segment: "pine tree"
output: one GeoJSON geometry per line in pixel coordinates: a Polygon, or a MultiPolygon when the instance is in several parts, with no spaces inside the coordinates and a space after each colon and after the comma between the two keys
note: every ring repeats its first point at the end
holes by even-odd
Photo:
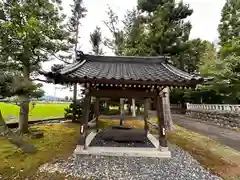
{"type": "Polygon", "coordinates": [[[28,123],[29,103],[32,91],[33,83],[36,74],[41,67],[41,63],[51,60],[51,56],[54,55],[60,51],[65,51],[69,49],[68,39],[69,33],[65,31],[63,21],[65,17],[61,12],[61,4],[59,1],[37,0],[25,0],[19,1],[13,0],[15,1],[6,1],[1,5],[4,15],[0,22],[0,64],[5,66],[4,70],[13,74],[15,74],[13,88],[20,98],[20,105],[19,128],[21,133],[28,133],[28,123]]]}
{"type": "MultiPolygon", "coordinates": [[[[175,0],[138,0],[138,9],[142,12],[147,12],[148,14],[146,18],[146,23],[148,35],[145,43],[148,48],[149,46],[149,55],[153,56],[166,55],[175,56],[180,55],[180,53],[187,49],[187,41],[188,41],[191,28],[191,23],[183,21],[194,12],[187,5],[182,2],[176,3],[175,0]]],[[[173,125],[172,120],[170,109],[169,88],[166,88],[162,91],[165,92],[166,96],[163,100],[164,106],[164,113],[166,120],[167,129],[170,131],[173,129],[173,125]]],[[[183,62],[178,63],[182,66],[183,62]]]]}
{"type": "MultiPolygon", "coordinates": [[[[69,30],[71,37],[70,35],[73,45],[74,43],[74,52],[73,63],[76,58],[78,49],[79,39],[79,32],[81,23],[81,19],[85,17],[86,15],[87,10],[86,9],[83,5],[83,1],[81,0],[73,0],[73,4],[71,5],[71,9],[72,15],[70,18],[68,26],[68,30],[69,30]]],[[[77,84],[75,84],[73,90],[73,102],[76,102],[77,98],[77,84]]]]}
{"type": "Polygon", "coordinates": [[[109,7],[107,12],[108,16],[108,20],[104,21],[104,23],[112,35],[112,38],[105,37],[104,45],[111,49],[114,53],[116,55],[123,55],[124,47],[124,35],[123,30],[119,27],[121,22],[120,22],[119,18],[113,10],[109,7]]]}
{"type": "Polygon", "coordinates": [[[240,16],[240,1],[238,0],[227,0],[222,10],[222,14],[221,23],[220,23],[218,28],[220,36],[219,38],[220,40],[220,45],[223,46],[224,46],[225,43],[229,42],[235,38],[240,36],[240,20],[239,22],[240,16]]]}
{"type": "Polygon", "coordinates": [[[102,36],[100,27],[96,27],[96,29],[91,33],[90,34],[90,42],[92,46],[92,52],[96,55],[103,55],[103,51],[101,47],[102,41],[102,36]]]}

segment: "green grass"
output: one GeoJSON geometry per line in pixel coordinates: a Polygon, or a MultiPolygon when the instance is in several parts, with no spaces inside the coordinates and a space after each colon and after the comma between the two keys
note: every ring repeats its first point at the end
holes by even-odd
{"type": "MultiPolygon", "coordinates": [[[[68,107],[69,104],[36,104],[34,108],[32,107],[34,106],[30,105],[29,112],[29,120],[32,121],[37,120],[41,120],[53,118],[63,117],[64,115],[64,108],[68,107]]],[[[1,103],[0,101],[0,109],[3,115],[3,116],[7,123],[11,123],[16,122],[18,121],[19,113],[20,109],[19,106],[13,104],[1,103]],[[10,119],[9,117],[14,117],[14,119],[10,119]]]]}
{"type": "Polygon", "coordinates": [[[79,125],[70,123],[64,123],[60,124],[44,125],[33,126],[34,129],[40,130],[44,132],[44,137],[40,139],[29,139],[26,135],[24,138],[29,141],[37,147],[37,153],[31,155],[25,154],[5,140],[0,137],[0,145],[1,143],[0,150],[0,176],[1,176],[7,179],[14,179],[14,177],[19,177],[16,179],[25,179],[27,175],[27,177],[33,176],[37,170],[39,166],[45,163],[49,162],[58,158],[66,158],[70,156],[76,146],[78,135],[79,137],[79,125]]]}

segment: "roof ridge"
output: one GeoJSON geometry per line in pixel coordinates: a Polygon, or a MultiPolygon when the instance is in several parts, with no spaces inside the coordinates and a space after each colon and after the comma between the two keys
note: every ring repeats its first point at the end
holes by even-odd
{"type": "Polygon", "coordinates": [[[167,63],[167,57],[165,56],[110,56],[92,55],[87,55],[89,54],[85,55],[85,59],[90,61],[105,62],[125,62],[142,63],[167,63]]]}

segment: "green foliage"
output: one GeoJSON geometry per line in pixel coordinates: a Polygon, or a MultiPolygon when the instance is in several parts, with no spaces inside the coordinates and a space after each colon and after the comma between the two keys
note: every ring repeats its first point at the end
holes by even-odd
{"type": "Polygon", "coordinates": [[[210,42],[201,40],[202,39],[192,39],[194,40],[190,40],[186,41],[184,48],[184,50],[180,52],[176,55],[172,57],[173,64],[180,69],[185,71],[191,73],[195,71],[199,71],[199,66],[201,62],[200,62],[202,58],[206,52],[207,46],[208,44],[212,44],[210,42]]]}
{"type": "Polygon", "coordinates": [[[239,37],[240,33],[240,24],[239,20],[240,16],[239,12],[240,10],[240,2],[237,0],[227,0],[222,10],[222,14],[221,23],[220,23],[218,28],[220,36],[220,45],[223,46],[227,43],[234,39],[235,37],[239,37]]]}
{"type": "Polygon", "coordinates": [[[107,12],[108,16],[108,20],[104,21],[104,23],[112,35],[112,39],[110,38],[105,38],[104,43],[104,45],[111,49],[116,55],[123,55],[124,47],[124,32],[120,29],[119,24],[120,26],[120,21],[118,16],[115,13],[109,6],[107,12]]]}
{"type": "Polygon", "coordinates": [[[103,55],[103,51],[101,47],[100,47],[102,43],[102,36],[100,27],[96,27],[96,29],[91,33],[90,34],[90,42],[92,46],[92,50],[95,55],[103,55]]]}
{"type": "MultiPolygon", "coordinates": [[[[83,5],[83,1],[81,0],[73,0],[73,4],[71,5],[71,9],[72,15],[69,20],[68,23],[68,31],[70,34],[68,41],[72,44],[74,49],[74,53],[76,53],[78,47],[79,37],[79,28],[81,24],[81,22],[80,22],[82,18],[85,18],[87,10],[83,5]]],[[[71,56],[70,57],[71,59],[71,56]]]]}
{"type": "Polygon", "coordinates": [[[214,76],[214,73],[216,65],[217,57],[217,53],[216,49],[212,43],[205,41],[205,46],[204,51],[201,56],[200,59],[199,66],[199,70],[201,74],[201,75],[206,76],[214,76]]]}
{"type": "MultiPolygon", "coordinates": [[[[84,110],[84,99],[80,99],[82,100],[77,100],[74,104],[74,102],[69,105],[70,106],[64,109],[65,111],[64,115],[65,119],[73,119],[73,114],[75,114],[75,118],[77,122],[78,121],[82,118],[84,110]]],[[[89,120],[89,121],[93,119],[94,113],[94,104],[93,101],[90,105],[89,120]]]]}
{"type": "Polygon", "coordinates": [[[148,23],[149,37],[147,43],[152,51],[150,55],[175,55],[184,50],[185,48],[185,43],[188,39],[191,28],[191,24],[188,22],[184,22],[184,19],[192,14],[192,10],[186,9],[183,3],[176,4],[175,1],[165,1],[162,5],[157,8],[153,13],[153,15],[149,15],[150,23],[148,23]]]}
{"type": "Polygon", "coordinates": [[[37,74],[37,72],[41,67],[41,63],[51,60],[51,57],[61,51],[65,51],[69,49],[69,45],[66,41],[69,34],[64,28],[63,19],[64,21],[65,16],[61,14],[61,7],[59,3],[55,1],[53,2],[46,0],[32,0],[34,1],[25,0],[23,1],[7,1],[1,6],[7,19],[0,21],[0,60],[1,68],[6,74],[10,71],[17,83],[12,82],[17,94],[25,94],[29,96],[33,90],[38,87],[33,88],[34,84],[31,82],[37,74]]]}
{"type": "Polygon", "coordinates": [[[132,11],[127,11],[127,12],[123,21],[124,27],[123,31],[124,33],[125,40],[124,45],[124,50],[123,54],[126,55],[133,56],[140,55],[138,56],[143,56],[150,53],[148,45],[144,42],[147,42],[148,37],[148,33],[146,31],[145,27],[143,23],[144,22],[144,18],[140,16],[139,12],[137,10],[133,9],[132,11]]]}
{"type": "Polygon", "coordinates": [[[138,0],[138,6],[137,6],[139,10],[145,11],[150,13],[151,12],[157,11],[155,10],[159,7],[157,6],[162,6],[165,2],[165,0],[138,0]]]}
{"type": "Polygon", "coordinates": [[[232,55],[231,55],[222,60],[218,60],[216,65],[216,69],[215,73],[216,79],[214,82],[213,86],[219,94],[229,97],[227,98],[227,101],[231,101],[228,103],[239,103],[240,97],[240,56],[232,55]]]}
{"type": "Polygon", "coordinates": [[[235,54],[239,56],[240,56],[240,37],[234,37],[236,38],[232,38],[232,40],[230,40],[223,44],[223,46],[221,48],[220,52],[221,58],[224,58],[228,56],[228,55],[235,54]]]}

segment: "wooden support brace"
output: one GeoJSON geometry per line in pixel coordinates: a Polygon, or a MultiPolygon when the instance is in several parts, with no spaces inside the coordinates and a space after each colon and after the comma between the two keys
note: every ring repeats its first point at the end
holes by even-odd
{"type": "Polygon", "coordinates": [[[162,147],[167,147],[167,141],[165,129],[165,120],[163,108],[163,103],[162,98],[158,93],[157,98],[157,108],[156,106],[157,112],[158,123],[159,131],[159,146],[162,147]]]}

